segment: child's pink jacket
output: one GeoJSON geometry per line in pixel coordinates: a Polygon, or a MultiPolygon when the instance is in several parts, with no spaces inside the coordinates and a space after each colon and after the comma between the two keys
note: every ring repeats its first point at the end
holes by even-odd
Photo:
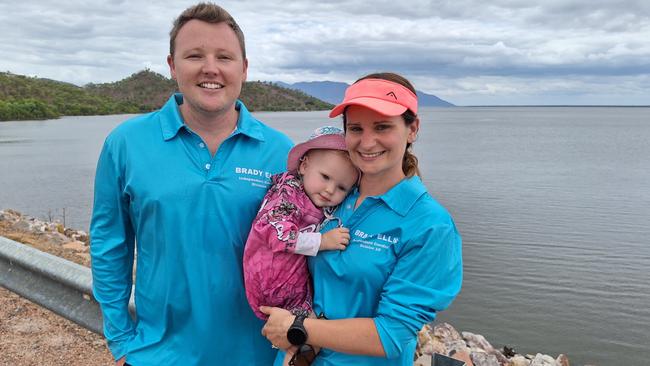
{"type": "Polygon", "coordinates": [[[300,309],[311,311],[312,299],[312,287],[305,255],[295,254],[296,244],[299,232],[315,232],[324,217],[323,211],[314,205],[305,193],[300,179],[288,172],[272,176],[272,185],[265,196],[251,228],[244,251],[243,266],[246,294],[249,303],[252,309],[259,318],[265,320],[267,316],[259,311],[259,306],[265,305],[284,308],[288,310],[300,309]]]}

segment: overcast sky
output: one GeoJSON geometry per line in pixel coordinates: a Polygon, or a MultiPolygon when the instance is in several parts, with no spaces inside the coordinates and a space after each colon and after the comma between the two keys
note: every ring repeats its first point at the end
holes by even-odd
{"type": "MultiPolygon", "coordinates": [[[[455,0],[428,1],[424,0],[304,1],[237,0],[217,2],[232,13],[245,32],[249,62],[249,80],[259,80],[292,82],[322,80],[351,82],[368,72],[398,71],[413,81],[418,89],[433,94],[458,105],[563,104],[597,104],[650,105],[650,0],[493,0],[489,1],[455,0]]],[[[18,1],[0,0],[0,70],[76,83],[117,81],[145,68],[170,76],[165,59],[168,53],[168,35],[173,18],[196,1],[116,0],[26,0],[18,1]]]]}

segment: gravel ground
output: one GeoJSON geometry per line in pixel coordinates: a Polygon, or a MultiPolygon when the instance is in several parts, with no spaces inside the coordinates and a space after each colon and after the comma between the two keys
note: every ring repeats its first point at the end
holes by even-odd
{"type": "MultiPolygon", "coordinates": [[[[0,365],[25,366],[38,366],[80,365],[90,366],[101,365],[113,365],[113,360],[102,337],[48,310],[25,299],[0,286],[0,365]]],[[[88,254],[64,248],[44,241],[41,236],[14,230],[5,222],[0,222],[0,235],[75,262],[82,265],[89,266],[89,258],[88,254]]]]}
{"type": "Polygon", "coordinates": [[[20,366],[89,365],[112,365],[112,358],[106,347],[103,337],[89,331],[5,289],[0,286],[0,364],[5,365],[20,366]]]}

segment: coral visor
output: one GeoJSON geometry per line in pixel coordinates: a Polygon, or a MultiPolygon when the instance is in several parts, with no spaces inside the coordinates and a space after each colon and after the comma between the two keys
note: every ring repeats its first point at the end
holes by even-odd
{"type": "Polygon", "coordinates": [[[408,109],[417,115],[417,111],[418,105],[417,96],[407,88],[397,83],[381,79],[368,78],[357,82],[348,87],[345,93],[344,99],[340,104],[333,108],[329,115],[330,118],[342,114],[345,108],[350,105],[357,105],[366,107],[376,112],[386,116],[395,116],[400,115],[408,109]]]}

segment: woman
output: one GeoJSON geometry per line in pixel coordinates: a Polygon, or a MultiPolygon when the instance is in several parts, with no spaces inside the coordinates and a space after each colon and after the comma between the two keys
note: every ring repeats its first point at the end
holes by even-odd
{"type": "MultiPolygon", "coordinates": [[[[419,177],[417,159],[410,151],[420,126],[415,90],[408,80],[393,73],[379,73],[361,78],[346,90],[344,101],[331,111],[330,118],[342,114],[347,146],[352,162],[363,172],[359,185],[343,202],[335,213],[350,230],[350,244],[346,250],[325,252],[309,260],[309,265],[314,281],[314,312],[325,318],[303,319],[279,308],[261,307],[262,311],[270,316],[262,332],[273,345],[297,354],[293,359],[295,365],[308,364],[312,356],[303,343],[322,348],[312,365],[412,365],[417,341],[417,333],[424,324],[432,321],[437,311],[445,309],[460,291],[462,276],[461,239],[448,212],[429,195],[419,177]]],[[[275,364],[280,365],[283,357],[280,351],[275,364]]],[[[333,224],[323,228],[322,233],[332,229],[333,224]]]]}

